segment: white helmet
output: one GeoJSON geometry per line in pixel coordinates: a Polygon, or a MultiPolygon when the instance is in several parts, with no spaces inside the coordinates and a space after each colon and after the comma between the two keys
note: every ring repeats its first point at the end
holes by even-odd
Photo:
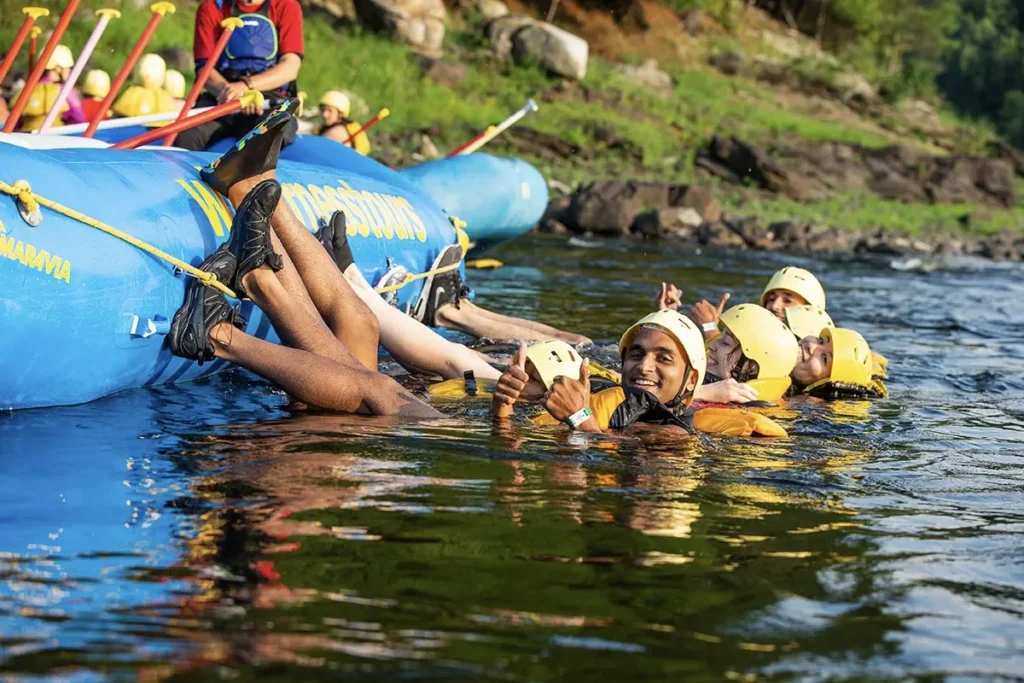
{"type": "Polygon", "coordinates": [[[163,58],[156,54],[150,53],[143,56],[138,63],[136,70],[136,77],[138,81],[143,87],[156,88],[162,87],[165,78],[166,70],[166,64],[163,58]]]}
{"type": "Polygon", "coordinates": [[[58,68],[73,68],[75,60],[71,51],[66,45],[58,44],[52,53],[46,65],[46,70],[50,70],[58,68]]]}
{"type": "Polygon", "coordinates": [[[178,99],[184,99],[186,92],[186,83],[184,75],[177,70],[169,69],[166,73],[163,84],[164,90],[172,97],[178,99]]]}

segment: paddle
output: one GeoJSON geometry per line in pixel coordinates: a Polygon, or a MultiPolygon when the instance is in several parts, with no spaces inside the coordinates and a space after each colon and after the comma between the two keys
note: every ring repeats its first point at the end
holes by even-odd
{"type": "Polygon", "coordinates": [[[100,123],[105,117],[107,113],[149,41],[152,37],[164,15],[175,12],[175,7],[172,3],[160,1],[153,4],[150,8],[152,15],[142,34],[115,78],[107,95],[102,102],[95,117],[90,123],[82,137],[92,138],[100,123]]]}
{"type": "Polygon", "coordinates": [[[33,7],[24,7],[21,11],[26,15],[25,19],[15,38],[6,54],[2,63],[0,63],[0,84],[6,78],[24,42],[37,18],[50,15],[48,9],[33,7]]]}
{"type": "Polygon", "coordinates": [[[166,126],[148,131],[137,136],[112,145],[112,149],[133,149],[159,139],[169,134],[176,134],[220,117],[239,111],[244,107],[252,105],[262,108],[264,99],[262,92],[249,90],[239,98],[205,110],[193,116],[178,120],[166,126]]]}
{"type": "Polygon", "coordinates": [[[39,59],[31,70],[29,77],[13,108],[3,128],[4,134],[13,132],[31,97],[33,90],[42,77],[47,63],[63,36],[78,7],[80,0],[70,0],[59,20],[39,59]]]}
{"type": "Polygon", "coordinates": [[[110,8],[96,10],[95,14],[99,17],[98,21],[80,54],[68,78],[63,85],[53,105],[47,114],[39,130],[40,134],[46,133],[52,125],[59,114],[60,110],[81,74],[88,60],[111,19],[120,17],[120,12],[110,8]]]}
{"type": "MultiPolygon", "coordinates": [[[[215,65],[224,51],[233,32],[237,28],[243,26],[242,20],[236,17],[230,17],[219,23],[223,30],[214,48],[213,52],[200,71],[193,86],[188,95],[176,121],[180,121],[185,119],[196,102],[213,70],[215,65]]],[[[162,143],[165,147],[173,145],[177,135],[176,133],[168,136],[162,143]]]]}
{"type": "Polygon", "coordinates": [[[516,123],[529,113],[538,110],[538,106],[533,99],[529,99],[526,105],[497,125],[490,127],[467,142],[451,151],[447,156],[448,157],[473,153],[516,123]]]}

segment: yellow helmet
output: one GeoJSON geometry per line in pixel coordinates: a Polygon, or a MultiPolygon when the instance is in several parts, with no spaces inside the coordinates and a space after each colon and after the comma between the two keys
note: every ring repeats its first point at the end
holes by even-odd
{"type": "Polygon", "coordinates": [[[798,340],[811,336],[818,336],[824,328],[835,328],[834,323],[829,315],[822,309],[812,304],[793,306],[786,308],[784,312],[786,324],[798,340]]]}
{"type": "Polygon", "coordinates": [[[338,110],[343,118],[347,118],[350,113],[351,105],[349,97],[342,92],[335,90],[328,90],[321,98],[319,102],[320,106],[329,106],[338,110]]]}
{"type": "Polygon", "coordinates": [[[873,376],[877,379],[883,379],[887,377],[888,363],[888,359],[883,355],[872,350],[873,368],[873,376]]]}
{"type": "Polygon", "coordinates": [[[738,341],[745,357],[758,363],[759,370],[757,378],[770,378],[787,377],[793,369],[798,359],[799,352],[796,340],[792,332],[768,310],[756,304],[742,304],[726,310],[720,317],[720,324],[730,332],[738,341]]]}
{"type": "Polygon", "coordinates": [[[87,72],[83,87],[83,94],[89,97],[100,98],[106,97],[110,90],[111,82],[109,74],[102,70],[94,69],[87,72]]]}
{"type": "Polygon", "coordinates": [[[136,70],[136,77],[138,81],[143,87],[154,88],[162,87],[165,78],[166,70],[166,64],[163,58],[156,54],[150,53],[143,56],[139,61],[136,70]]]}
{"type": "Polygon", "coordinates": [[[527,374],[539,380],[549,391],[555,379],[559,376],[565,376],[575,379],[580,376],[580,368],[583,361],[576,351],[567,342],[556,340],[550,340],[531,345],[526,354],[525,365],[527,374]]]}
{"type": "Polygon", "coordinates": [[[882,397],[888,395],[884,383],[873,378],[873,369],[874,363],[871,350],[863,336],[853,330],[842,328],[828,328],[821,331],[822,337],[831,341],[833,358],[831,370],[829,376],[806,387],[804,392],[828,398],[856,395],[882,397]]]}
{"type": "Polygon", "coordinates": [[[166,71],[163,83],[163,87],[171,97],[178,99],[184,99],[186,92],[186,81],[184,75],[176,70],[170,69],[166,71]]]}
{"type": "Polygon", "coordinates": [[[75,60],[71,51],[66,45],[58,44],[52,53],[46,65],[46,70],[50,70],[58,68],[73,68],[75,60]]]}
{"type": "Polygon", "coordinates": [[[790,266],[777,271],[771,278],[763,291],[760,303],[763,307],[768,294],[773,290],[782,289],[788,290],[802,296],[807,302],[823,310],[826,310],[826,297],[823,287],[813,274],[804,269],[790,266]]]}
{"type": "MultiPolygon", "coordinates": [[[[620,357],[624,357],[627,350],[638,332],[645,327],[657,327],[676,340],[686,354],[691,367],[697,371],[696,388],[703,384],[707,363],[706,350],[702,333],[695,323],[684,315],[672,310],[665,310],[653,313],[643,318],[628,328],[620,339],[619,348],[620,357]]],[[[687,404],[692,400],[692,394],[685,399],[687,404]]]]}

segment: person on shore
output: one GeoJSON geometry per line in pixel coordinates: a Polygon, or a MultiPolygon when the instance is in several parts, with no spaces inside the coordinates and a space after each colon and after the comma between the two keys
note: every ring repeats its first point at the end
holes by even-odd
{"type": "Polygon", "coordinates": [[[131,117],[178,111],[180,107],[163,87],[166,74],[166,62],[159,55],[150,53],[142,56],[135,69],[135,79],[136,83],[119,96],[112,108],[115,114],[122,117],[131,117]]]}
{"type": "MultiPolygon", "coordinates": [[[[44,74],[32,91],[19,123],[20,131],[27,132],[38,130],[56,101],[63,84],[69,76],[74,65],[74,56],[68,47],[62,44],[56,46],[47,63],[44,74]]],[[[59,126],[64,124],[81,123],[87,120],[81,106],[81,100],[76,90],[72,88],[62,106],[55,125],[59,126]]]]}
{"type": "Polygon", "coordinates": [[[282,387],[290,397],[312,407],[336,412],[398,416],[421,419],[441,416],[377,369],[379,330],[377,319],[356,293],[317,240],[280,199],[282,191],[274,170],[290,112],[281,107],[219,160],[201,171],[202,179],[237,207],[229,239],[200,265],[241,296],[250,298],[269,318],[286,347],[265,341],[242,332],[244,321],[218,290],[194,279],[187,284],[184,304],[175,314],[168,337],[172,353],[201,363],[218,358],[233,362],[282,387]]]}
{"type": "MultiPolygon", "coordinates": [[[[303,19],[302,10],[298,0],[203,0],[197,11],[194,36],[194,55],[197,73],[211,57],[222,30],[220,23],[226,18],[237,17],[243,21],[243,26],[234,30],[223,54],[219,59],[196,106],[206,107],[238,99],[248,90],[261,90],[271,108],[297,94],[296,82],[304,54],[303,19]]],[[[201,152],[225,137],[240,137],[250,131],[263,117],[263,112],[247,107],[238,113],[223,117],[182,132],[177,138],[175,146],[201,152]]],[[[298,128],[297,121],[292,118],[284,140],[286,145],[293,141],[298,128]]]]}
{"type": "Polygon", "coordinates": [[[368,156],[371,148],[369,140],[366,134],[360,131],[363,126],[350,118],[351,101],[345,93],[335,90],[329,90],[320,99],[319,110],[324,123],[318,132],[319,135],[343,144],[347,144],[364,156],[368,156]]]}
{"type": "MultiPolygon", "coordinates": [[[[83,95],[82,108],[87,121],[91,122],[99,113],[100,106],[110,90],[111,82],[109,74],[103,70],[93,69],[87,72],[82,90],[83,95]]],[[[109,117],[112,114],[108,111],[105,116],[109,117]]]]}
{"type": "Polygon", "coordinates": [[[786,436],[785,430],[767,417],[739,409],[704,409],[691,414],[688,409],[704,379],[707,359],[701,332],[691,320],[674,311],[659,311],[643,318],[626,330],[619,341],[619,352],[622,363],[621,384],[591,394],[588,361],[572,357],[568,349],[555,364],[550,359],[550,346],[542,344],[530,348],[542,351],[541,358],[522,345],[513,362],[496,383],[490,412],[499,421],[512,416],[514,404],[521,399],[542,401],[547,412],[534,419],[535,423],[544,425],[567,424],[571,429],[595,433],[610,432],[619,433],[632,430],[634,425],[657,425],[678,431],[682,435],[697,431],[738,436],[786,436]]]}

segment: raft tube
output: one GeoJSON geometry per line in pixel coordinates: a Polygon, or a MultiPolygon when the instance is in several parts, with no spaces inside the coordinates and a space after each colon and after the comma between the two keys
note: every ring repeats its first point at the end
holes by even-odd
{"type": "MultiPolygon", "coordinates": [[[[220,360],[202,366],[173,356],[164,340],[172,317],[183,301],[186,280],[172,265],[93,227],[44,207],[42,222],[34,228],[21,218],[15,197],[0,194],[0,410],[83,403],[128,388],[196,379],[222,369],[220,360]]],[[[0,136],[0,180],[10,185],[25,179],[37,195],[115,227],[195,267],[225,239],[230,227],[232,209],[199,179],[198,169],[215,155],[149,148],[127,151],[90,147],[44,150],[23,148],[25,136],[0,136]]],[[[372,284],[386,269],[389,261],[418,274],[427,271],[442,248],[457,241],[447,215],[436,203],[379,163],[349,171],[281,160],[278,171],[286,202],[311,231],[337,208],[346,211],[350,241],[357,264],[372,284]]],[[[268,319],[248,301],[241,307],[249,321],[246,330],[257,337],[277,341],[268,319]]],[[[415,301],[424,283],[420,278],[397,292],[402,308],[415,301]]]]}
{"type": "Polygon", "coordinates": [[[516,158],[500,158],[488,154],[474,153],[429,162],[401,170],[400,174],[431,197],[451,214],[466,222],[466,230],[475,246],[470,253],[474,257],[499,244],[529,232],[542,218],[548,204],[548,189],[543,177],[531,164],[516,158]]]}
{"type": "MultiPolygon", "coordinates": [[[[451,215],[457,216],[466,223],[466,229],[474,245],[469,255],[474,257],[495,246],[529,232],[542,218],[548,203],[548,188],[543,176],[530,164],[520,159],[499,157],[482,153],[474,153],[425,163],[399,170],[398,174],[432,198],[451,215]]],[[[282,150],[281,159],[360,171],[364,165],[380,166],[377,162],[357,153],[346,145],[316,135],[299,135],[293,144],[282,150]]],[[[139,128],[100,130],[96,137],[114,143],[147,129],[139,128]]],[[[234,139],[225,139],[212,146],[210,152],[224,152],[234,144],[234,139]]]]}

